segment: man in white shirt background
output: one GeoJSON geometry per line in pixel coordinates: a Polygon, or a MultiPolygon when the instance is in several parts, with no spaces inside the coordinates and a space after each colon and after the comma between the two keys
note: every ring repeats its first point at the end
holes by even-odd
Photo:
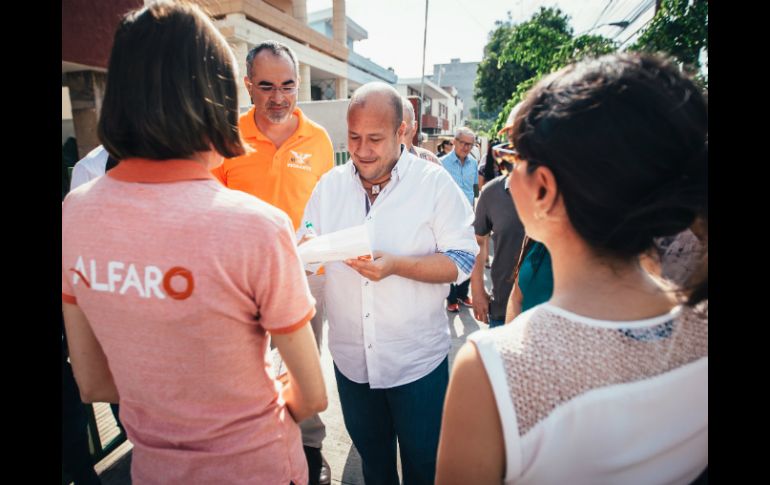
{"type": "Polygon", "coordinates": [[[70,185],[70,191],[87,182],[105,174],[106,171],[117,165],[117,161],[110,157],[104,146],[100,145],[91,151],[84,157],[75,164],[72,171],[70,185]]]}
{"type": "Polygon", "coordinates": [[[467,280],[479,249],[472,230],[473,212],[452,178],[440,165],[426,163],[408,152],[399,141],[405,131],[401,98],[395,89],[385,83],[368,83],[354,92],[348,110],[348,144],[351,160],[325,174],[318,183],[305,210],[304,220],[320,235],[363,224],[367,228],[374,256],[372,261],[352,259],[324,264],[327,276],[325,297],[329,327],[329,348],[334,361],[335,373],[346,428],[362,459],[364,477],[367,484],[399,483],[396,465],[396,442],[400,447],[404,483],[434,483],[436,455],[444,397],[448,380],[449,327],[443,303],[449,283],[467,280]]]}

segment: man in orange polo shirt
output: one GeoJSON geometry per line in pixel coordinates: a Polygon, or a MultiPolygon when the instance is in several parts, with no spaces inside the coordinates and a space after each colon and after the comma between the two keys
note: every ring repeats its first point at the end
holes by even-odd
{"type": "MultiPolygon", "coordinates": [[[[305,116],[296,105],[299,82],[297,55],[287,46],[275,41],[264,41],[250,50],[246,59],[247,74],[244,81],[253,103],[253,107],[239,118],[239,127],[243,140],[254,150],[242,156],[229,159],[211,172],[227,187],[249,193],[286,212],[292,220],[295,231],[300,227],[305,207],[317,182],[334,164],[333,146],[325,129],[305,116]]],[[[330,469],[320,452],[325,433],[325,426],[317,414],[316,415],[300,423],[305,453],[308,460],[310,483],[330,484],[330,469]]],[[[308,277],[309,286],[316,301],[316,315],[311,322],[320,349],[322,338],[324,276],[313,275],[308,277]]]]}

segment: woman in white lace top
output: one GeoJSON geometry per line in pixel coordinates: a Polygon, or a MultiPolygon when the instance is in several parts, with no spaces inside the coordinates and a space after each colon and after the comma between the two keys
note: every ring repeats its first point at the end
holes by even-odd
{"type": "Polygon", "coordinates": [[[445,403],[435,483],[632,484],[691,483],[708,465],[708,400],[707,197],[708,107],[703,94],[675,65],[659,57],[635,54],[615,54],[570,65],[540,81],[528,94],[514,122],[514,143],[519,153],[510,176],[511,194],[528,235],[545,244],[552,257],[554,289],[552,299],[523,313],[508,325],[472,334],[456,356],[445,403]],[[643,270],[639,257],[653,248],[655,240],[680,233],[698,220],[704,231],[700,254],[687,286],[674,291],[643,270]]]}

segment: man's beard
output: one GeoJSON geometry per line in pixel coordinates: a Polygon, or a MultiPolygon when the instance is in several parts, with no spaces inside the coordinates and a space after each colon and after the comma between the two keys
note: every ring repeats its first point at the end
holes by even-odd
{"type": "Polygon", "coordinates": [[[290,106],[289,104],[283,105],[273,105],[267,105],[267,117],[269,121],[275,124],[280,124],[286,122],[290,118],[291,114],[290,106]],[[274,113],[269,110],[273,107],[280,107],[286,110],[282,114],[274,113]]]}

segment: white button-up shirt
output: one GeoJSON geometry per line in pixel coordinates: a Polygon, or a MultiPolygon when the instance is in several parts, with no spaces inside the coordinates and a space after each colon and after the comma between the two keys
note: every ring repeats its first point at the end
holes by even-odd
{"type": "MultiPolygon", "coordinates": [[[[325,264],[326,278],[325,301],[329,325],[329,346],[335,365],[349,379],[358,383],[368,383],[373,388],[390,388],[418,380],[433,371],[447,355],[450,348],[450,332],[444,304],[449,284],[425,283],[395,275],[389,276],[377,282],[370,281],[341,261],[325,264]]],[[[352,161],[331,170],[320,179],[306,207],[302,228],[308,220],[319,235],[362,224],[367,226],[373,251],[377,250],[396,255],[423,256],[454,250],[478,254],[473,228],[473,214],[462,193],[443,167],[421,160],[404,149],[392,173],[391,179],[366,213],[366,194],[352,161]]],[[[458,283],[468,278],[458,270],[458,283]]]]}

